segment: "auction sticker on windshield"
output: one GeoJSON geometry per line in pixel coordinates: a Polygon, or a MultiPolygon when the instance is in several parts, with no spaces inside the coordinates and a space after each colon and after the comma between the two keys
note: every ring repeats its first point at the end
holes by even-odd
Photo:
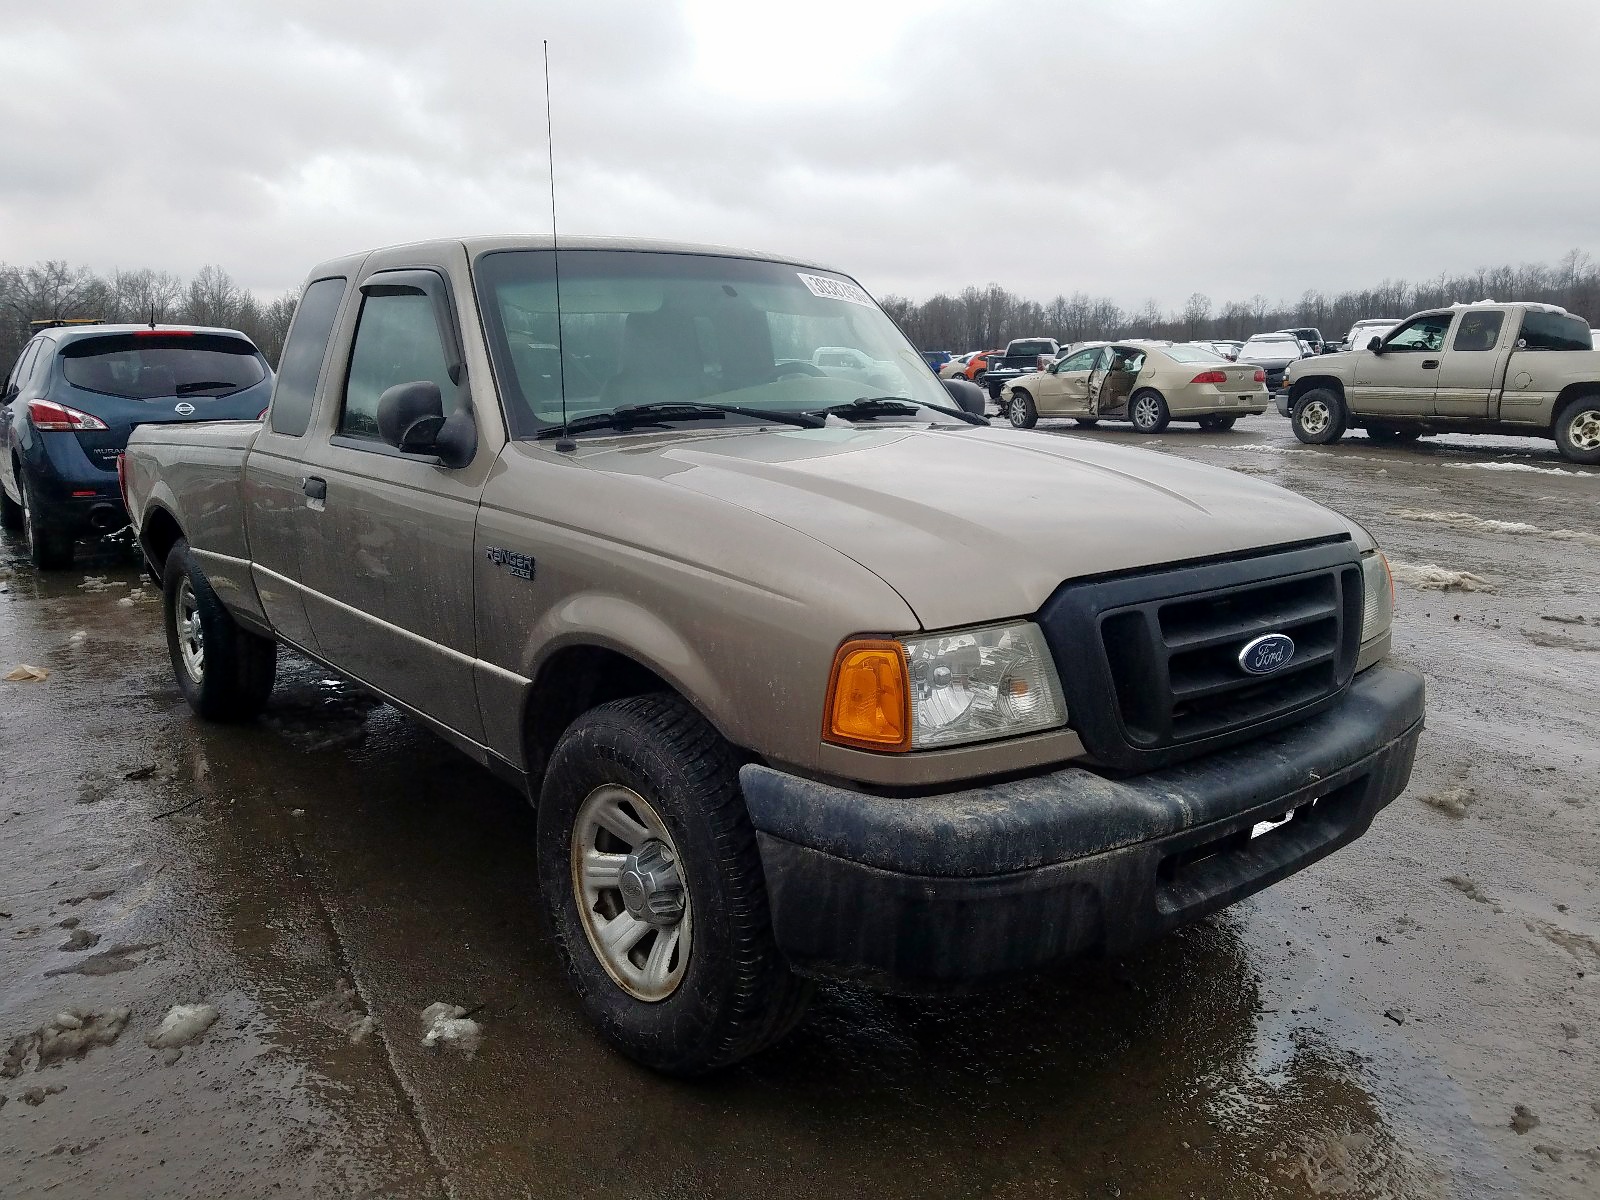
{"type": "Polygon", "coordinates": [[[873,302],[861,288],[849,282],[814,275],[797,271],[798,276],[812,294],[821,298],[829,298],[869,307],[874,307],[873,302]]]}

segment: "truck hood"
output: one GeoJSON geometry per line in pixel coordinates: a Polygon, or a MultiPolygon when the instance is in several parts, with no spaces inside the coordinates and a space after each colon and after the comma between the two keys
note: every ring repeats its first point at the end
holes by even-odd
{"type": "MultiPolygon", "coordinates": [[[[1160,453],[998,428],[899,426],[631,437],[581,452],[586,468],[646,476],[779,522],[834,548],[882,578],[905,599],[926,629],[1033,614],[1064,580],[1353,534],[1358,528],[1329,509],[1272,484],[1160,453]]],[[[729,537],[761,536],[759,530],[729,527],[729,537]]]]}

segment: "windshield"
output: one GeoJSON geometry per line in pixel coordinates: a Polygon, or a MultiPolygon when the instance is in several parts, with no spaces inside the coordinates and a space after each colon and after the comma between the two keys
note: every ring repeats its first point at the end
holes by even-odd
{"type": "Polygon", "coordinates": [[[127,399],[186,397],[201,400],[227,397],[265,379],[267,370],[255,347],[241,338],[210,334],[188,334],[151,331],[84,339],[69,343],[62,351],[63,373],[69,384],[80,389],[127,399]]]}
{"type": "Polygon", "coordinates": [[[917,351],[859,286],[844,277],[779,263],[709,255],[577,249],[560,253],[561,324],[557,338],[554,255],[541,251],[490,251],[476,264],[476,286],[497,376],[516,436],[529,438],[563,423],[562,374],[567,419],[639,404],[704,403],[791,412],[813,411],[865,397],[893,396],[948,409],[954,403],[917,351]]]}
{"type": "Polygon", "coordinates": [[[1162,349],[1162,353],[1172,360],[1179,363],[1224,362],[1228,361],[1215,351],[1207,347],[1178,345],[1162,349]]]}
{"type": "Polygon", "coordinates": [[[1297,358],[1301,356],[1301,346],[1297,340],[1290,338],[1251,338],[1245,343],[1240,355],[1258,355],[1264,357],[1280,357],[1297,358]]]}

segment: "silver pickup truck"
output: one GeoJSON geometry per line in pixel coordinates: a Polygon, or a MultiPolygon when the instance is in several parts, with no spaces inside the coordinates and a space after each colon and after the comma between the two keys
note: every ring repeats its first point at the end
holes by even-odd
{"type": "Polygon", "coordinates": [[[1274,883],[1359,836],[1406,784],[1424,712],[1421,677],[1387,663],[1393,595],[1384,557],[1359,525],[1300,496],[1244,476],[1157,454],[995,427],[959,407],[872,299],[846,275],[809,263],[732,251],[637,242],[490,239],[406,245],[324,263],[308,277],[264,422],[138,429],[123,461],[125,493],[144,553],[160,578],[176,684],[202,718],[246,719],[267,704],[280,644],[358,682],[521,788],[538,806],[532,874],[577,995],[604,1036],[643,1063],[676,1074],[708,1071],[762,1048],[796,1022],[816,976],[919,992],[957,989],[1135,945],[1274,883]],[[826,374],[812,362],[818,348],[842,345],[893,369],[887,384],[826,374]]]}
{"type": "Polygon", "coordinates": [[[1600,463],[1600,357],[1587,322],[1551,305],[1481,302],[1416,314],[1360,347],[1292,362],[1285,377],[1282,407],[1300,441],[1313,445],[1337,442],[1348,428],[1363,428],[1375,441],[1410,441],[1429,433],[1499,433],[1551,437],[1564,457],[1578,463],[1600,463]]]}

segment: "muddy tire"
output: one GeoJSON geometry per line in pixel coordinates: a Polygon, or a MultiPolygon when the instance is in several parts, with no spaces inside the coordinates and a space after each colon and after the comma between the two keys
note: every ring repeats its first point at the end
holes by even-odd
{"type": "Polygon", "coordinates": [[[1198,418],[1198,425],[1201,430],[1209,432],[1225,432],[1231,430],[1237,418],[1231,415],[1213,414],[1208,414],[1198,418]]]}
{"type": "Polygon", "coordinates": [[[1343,399],[1336,393],[1326,388],[1315,388],[1304,393],[1295,401],[1291,411],[1291,424],[1297,439],[1306,444],[1321,445],[1337,442],[1344,434],[1347,423],[1347,413],[1343,399]]]}
{"type": "Polygon", "coordinates": [[[564,733],[552,754],[539,801],[536,841],[539,888],[550,930],[582,1007],[603,1036],[630,1058],[665,1074],[702,1075],[752,1055],[785,1035],[801,1017],[812,986],[791,973],[774,942],[760,857],[741,793],[733,750],[691,706],[673,694],[654,694],[605,703],[583,714],[564,733]]]}
{"type": "Polygon", "coordinates": [[[1162,432],[1168,427],[1171,418],[1168,406],[1163,396],[1153,389],[1142,389],[1133,394],[1128,401],[1129,418],[1137,432],[1154,435],[1162,432]]]}
{"type": "Polygon", "coordinates": [[[1589,464],[1600,463],[1600,395],[1577,397],[1562,407],[1555,420],[1554,435],[1561,455],[1574,463],[1589,464]]]}
{"type": "Polygon", "coordinates": [[[1076,418],[1075,422],[1079,427],[1092,429],[1099,425],[1099,418],[1076,418]]]}
{"type": "Polygon", "coordinates": [[[1019,429],[1031,429],[1037,424],[1038,416],[1034,402],[1030,394],[1025,391],[1013,389],[1012,398],[1007,410],[1007,416],[1012,426],[1019,429]]]}
{"type": "Polygon", "coordinates": [[[22,500],[22,527],[26,538],[30,560],[39,570],[65,570],[72,566],[75,554],[75,541],[70,534],[51,528],[46,524],[38,496],[25,473],[19,473],[18,482],[22,500]]]}
{"type": "Polygon", "coordinates": [[[171,662],[178,688],[195,714],[206,720],[222,722],[244,721],[258,715],[266,704],[275,680],[276,643],[242,628],[224,608],[190,554],[186,540],[180,539],[170,549],[163,569],[163,613],[171,662]]]}
{"type": "Polygon", "coordinates": [[[23,528],[24,519],[22,505],[10,499],[4,488],[0,485],[0,526],[7,530],[17,531],[23,528]]]}

